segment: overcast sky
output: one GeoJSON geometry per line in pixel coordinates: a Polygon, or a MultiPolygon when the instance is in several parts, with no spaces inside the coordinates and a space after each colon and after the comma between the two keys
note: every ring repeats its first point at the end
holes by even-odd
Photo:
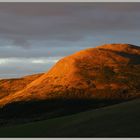
{"type": "Polygon", "coordinates": [[[110,43],[127,43],[136,45],[140,45],[140,3],[0,3],[0,78],[19,77],[25,75],[37,73],[46,71],[59,60],[59,59],[76,51],[90,47],[96,47],[94,46],[110,43]]]}

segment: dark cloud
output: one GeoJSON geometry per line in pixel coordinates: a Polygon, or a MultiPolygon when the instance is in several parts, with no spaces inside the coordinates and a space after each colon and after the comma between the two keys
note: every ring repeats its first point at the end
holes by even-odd
{"type": "MultiPolygon", "coordinates": [[[[81,49],[98,45],[110,43],[127,43],[139,45],[140,27],[139,29],[140,21],[140,3],[0,3],[0,58],[9,58],[16,57],[17,59],[26,58],[31,58],[33,57],[37,59],[41,57],[52,57],[65,56],[70,54],[81,49]]],[[[4,70],[5,69],[12,73],[12,67],[14,72],[13,75],[23,74],[33,72],[35,72],[35,68],[38,71],[44,71],[44,64],[40,64],[40,68],[39,70],[32,64],[24,63],[24,69],[23,66],[23,62],[16,64],[9,64],[5,66],[0,65],[1,72],[0,75],[5,75],[4,70]]],[[[52,66],[49,63],[48,66],[52,66]]]]}
{"type": "Polygon", "coordinates": [[[94,35],[98,32],[104,32],[108,30],[135,30],[139,29],[140,21],[140,3],[0,3],[0,38],[7,38],[13,41],[13,44],[19,46],[30,46],[29,43],[30,40],[57,40],[74,41],[81,40],[88,35],[94,35]]]}

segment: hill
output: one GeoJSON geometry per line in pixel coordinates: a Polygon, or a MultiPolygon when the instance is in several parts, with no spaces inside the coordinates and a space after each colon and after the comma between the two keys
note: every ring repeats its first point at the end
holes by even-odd
{"type": "Polygon", "coordinates": [[[30,83],[41,76],[43,74],[33,74],[35,75],[26,76],[21,78],[7,79],[1,79],[0,82],[0,99],[4,98],[4,97],[12,94],[18,91],[23,89],[24,88],[30,83]]]}
{"type": "Polygon", "coordinates": [[[120,100],[121,99],[129,99],[134,98],[140,95],[139,93],[140,89],[140,47],[128,44],[109,44],[101,46],[91,48],[77,52],[58,61],[50,70],[34,80],[30,83],[26,85],[23,89],[16,91],[16,92],[5,97],[0,100],[0,107],[10,103],[15,102],[24,101],[39,100],[43,100],[56,98],[75,99],[84,99],[88,98],[99,99],[108,99],[112,100],[116,99],[120,100]]]}
{"type": "Polygon", "coordinates": [[[140,119],[140,110],[139,112],[140,100],[138,99],[136,100],[135,100],[119,104],[94,110],[87,111],[80,113],[63,117],[51,119],[44,121],[36,122],[27,124],[8,127],[2,128],[0,128],[0,137],[140,137],[140,132],[139,134],[140,127],[139,123],[140,119]]]}

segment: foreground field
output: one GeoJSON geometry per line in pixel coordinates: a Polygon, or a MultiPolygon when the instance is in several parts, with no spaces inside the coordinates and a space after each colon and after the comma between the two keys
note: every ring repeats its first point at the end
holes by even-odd
{"type": "Polygon", "coordinates": [[[0,128],[0,136],[3,137],[140,137],[140,113],[139,109],[140,105],[140,99],[130,101],[123,103],[102,108],[94,110],[87,111],[80,113],[68,116],[51,119],[44,121],[36,122],[28,124],[20,125],[15,126],[11,127],[0,128]]]}

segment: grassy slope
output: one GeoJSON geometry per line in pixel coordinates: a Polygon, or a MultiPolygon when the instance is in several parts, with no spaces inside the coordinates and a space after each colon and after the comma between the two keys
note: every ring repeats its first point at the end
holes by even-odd
{"type": "Polygon", "coordinates": [[[140,100],[138,99],[136,100],[135,100],[119,104],[110,106],[95,110],[87,111],[73,115],[69,116],[52,119],[28,124],[15,126],[6,128],[0,128],[0,136],[3,137],[56,137],[140,137],[140,106],[140,100]]]}
{"type": "Polygon", "coordinates": [[[11,94],[11,95],[20,90],[24,88],[30,83],[34,80],[38,78],[42,75],[44,74],[42,73],[38,74],[35,74],[19,78],[7,79],[0,79],[0,99],[1,99],[11,94]]]}

